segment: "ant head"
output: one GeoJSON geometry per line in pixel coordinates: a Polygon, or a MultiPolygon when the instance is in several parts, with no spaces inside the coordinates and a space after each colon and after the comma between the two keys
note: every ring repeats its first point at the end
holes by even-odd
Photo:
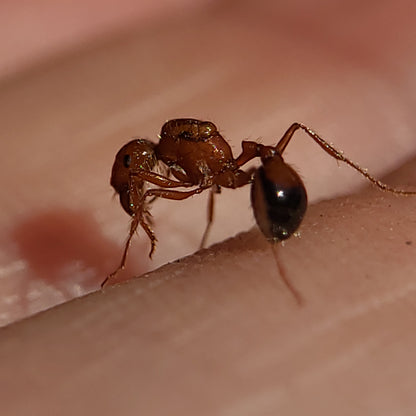
{"type": "Polygon", "coordinates": [[[260,151],[262,162],[262,166],[257,169],[255,173],[251,189],[251,200],[256,221],[260,229],[267,239],[275,242],[284,240],[288,238],[297,230],[301,223],[307,208],[307,196],[305,188],[301,179],[294,169],[285,163],[280,154],[271,147],[265,146],[260,151]]]}
{"type": "Polygon", "coordinates": [[[129,192],[131,181],[135,179],[137,187],[140,180],[136,177],[133,179],[132,173],[142,170],[152,170],[156,163],[156,157],[154,149],[155,144],[145,139],[136,139],[131,141],[122,147],[117,154],[113,165],[111,179],[110,183],[120,196],[120,201],[126,212],[130,214],[129,201],[129,192]]]}

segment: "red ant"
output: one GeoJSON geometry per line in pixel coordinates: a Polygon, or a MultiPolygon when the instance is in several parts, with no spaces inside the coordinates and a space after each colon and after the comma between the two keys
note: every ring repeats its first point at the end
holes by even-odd
{"type": "MultiPolygon", "coordinates": [[[[307,195],[303,182],[294,169],[284,162],[282,155],[296,130],[300,129],[307,133],[320,147],[332,157],[349,165],[382,190],[402,195],[416,195],[416,192],[395,189],[377,180],[306,126],[299,123],[293,123],[285,133],[276,146],[268,146],[251,141],[242,141],[242,152],[235,160],[230,146],[218,131],[216,126],[211,122],[192,119],[175,119],[166,122],[162,128],[158,144],[142,139],[136,139],[123,146],[117,154],[112,171],[111,184],[119,195],[122,207],[132,218],[129,234],[119,267],[103,281],[102,287],[124,267],[131,240],[139,225],[144,229],[151,242],[149,257],[153,254],[157,240],[151,228],[149,205],[157,197],[175,200],[182,200],[210,189],[207,225],[201,243],[202,248],[213,220],[214,200],[214,193],[219,193],[222,187],[235,189],[251,183],[251,201],[257,225],[268,240],[274,243],[288,239],[299,227],[303,219],[307,206],[307,195]],[[258,156],[262,166],[244,171],[241,167],[258,156]],[[154,171],[158,162],[167,169],[167,176],[154,171]],[[160,188],[146,189],[147,182],[160,188]],[[177,190],[173,188],[189,188],[195,187],[191,190],[177,190]]],[[[283,279],[299,303],[301,299],[299,295],[280,269],[283,279]]]]}

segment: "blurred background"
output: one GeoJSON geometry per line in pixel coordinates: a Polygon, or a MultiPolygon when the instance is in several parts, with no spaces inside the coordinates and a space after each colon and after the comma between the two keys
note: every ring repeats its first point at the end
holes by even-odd
{"type": "MultiPolygon", "coordinates": [[[[416,149],[413,112],[415,96],[414,5],[411,1],[280,1],[178,0],[128,1],[3,1],[0,5],[0,118],[2,151],[0,180],[3,193],[0,221],[0,325],[4,325],[61,302],[99,288],[100,282],[118,265],[130,220],[120,207],[108,182],[116,150],[133,137],[156,139],[164,120],[188,116],[215,122],[238,156],[241,140],[248,139],[274,144],[293,121],[300,121],[311,127],[377,176],[406,160],[416,149]]],[[[206,222],[206,194],[185,202],[157,200],[152,208],[159,243],[152,263],[147,258],[149,243],[141,231],[132,248],[124,280],[197,250],[206,222]]],[[[362,184],[362,178],[348,169],[341,169],[308,138],[299,136],[289,146],[285,156],[304,177],[311,202],[348,192],[362,184]]],[[[248,187],[237,191],[225,190],[217,197],[215,221],[208,243],[212,244],[253,226],[248,187]]]]}

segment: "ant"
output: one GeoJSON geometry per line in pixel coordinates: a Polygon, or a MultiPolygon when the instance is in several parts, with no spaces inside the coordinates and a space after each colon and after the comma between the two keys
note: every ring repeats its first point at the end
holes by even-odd
{"type": "MultiPolygon", "coordinates": [[[[354,169],[383,191],[401,195],[416,195],[416,191],[409,191],[393,188],[377,180],[364,169],[346,157],[339,151],[308,127],[300,123],[293,123],[287,130],[276,146],[269,146],[251,141],[242,141],[242,153],[235,159],[230,146],[212,122],[193,119],[173,119],[164,124],[157,144],[144,139],[135,139],[123,146],[117,154],[112,170],[111,184],[119,195],[122,207],[132,218],[128,237],[120,264],[116,270],[105,279],[101,286],[103,287],[124,267],[132,238],[140,224],[151,241],[150,258],[154,252],[157,240],[151,227],[152,223],[149,208],[154,199],[159,198],[182,200],[209,189],[208,219],[201,243],[203,248],[213,220],[214,206],[214,193],[220,193],[221,187],[234,189],[251,184],[251,201],[256,222],[266,239],[273,243],[284,241],[293,235],[300,225],[307,208],[307,193],[301,178],[292,167],[285,163],[282,155],[296,131],[301,129],[318,144],[324,151],[337,160],[345,163],[354,169]],[[247,162],[260,157],[261,167],[245,170],[241,169],[247,162]],[[147,184],[157,185],[157,188],[147,188],[147,184]],[[165,174],[158,173],[157,166],[159,166],[165,174]],[[178,190],[174,188],[194,188],[190,190],[178,190]]],[[[286,277],[275,255],[283,281],[300,304],[302,298],[286,277]]]]}

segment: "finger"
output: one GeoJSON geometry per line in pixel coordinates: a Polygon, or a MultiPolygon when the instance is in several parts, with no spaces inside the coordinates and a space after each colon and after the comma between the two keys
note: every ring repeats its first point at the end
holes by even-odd
{"type": "MultiPolygon", "coordinates": [[[[303,121],[376,176],[399,163],[415,149],[412,97],[413,76],[412,45],[414,24],[402,24],[411,15],[396,4],[383,4],[377,13],[362,14],[352,5],[327,10],[325,1],[312,9],[287,5],[274,9],[266,1],[251,9],[249,1],[237,9],[221,2],[215,7],[131,32],[49,62],[4,82],[0,102],[4,158],[0,183],[5,199],[0,215],[1,243],[1,288],[0,319],[3,324],[96,288],[119,263],[130,220],[122,211],[117,201],[111,201],[112,191],[108,183],[112,163],[117,149],[133,136],[156,139],[165,119],[181,116],[213,119],[237,154],[243,139],[248,138],[274,144],[293,121],[303,121]],[[360,44],[351,46],[349,32],[337,30],[340,13],[346,28],[368,29],[360,44]],[[386,26],[402,42],[379,43],[375,34],[386,36],[386,26]]],[[[131,251],[128,277],[196,251],[205,227],[206,195],[185,202],[155,201],[152,211],[159,243],[152,264],[148,264],[149,241],[141,234],[131,251]]],[[[346,168],[337,170],[333,161],[308,139],[299,134],[288,147],[285,157],[297,167],[305,181],[311,201],[351,190],[362,179],[346,168]]],[[[216,215],[208,244],[250,228],[254,223],[246,187],[238,191],[223,192],[216,205],[216,215]]]]}
{"type": "MultiPolygon", "coordinates": [[[[414,283],[416,230],[414,226],[414,199],[383,194],[366,189],[361,193],[316,204],[311,206],[301,229],[301,238],[292,238],[280,251],[280,256],[291,280],[306,300],[302,308],[298,306],[279,277],[270,246],[256,229],[158,270],[147,276],[66,304],[3,330],[0,356],[5,357],[0,377],[4,398],[1,406],[9,414],[27,414],[30,405],[31,412],[41,413],[59,406],[64,414],[73,414],[81,407],[94,414],[107,414],[116,408],[130,414],[241,414],[255,408],[255,414],[336,414],[342,401],[345,413],[359,415],[380,414],[388,408],[389,414],[401,414],[416,405],[411,386],[416,382],[411,366],[415,342],[412,307],[416,288],[414,283]],[[32,368],[44,369],[33,373],[32,368]]],[[[416,180],[416,159],[390,179],[401,183],[416,180]]]]}

